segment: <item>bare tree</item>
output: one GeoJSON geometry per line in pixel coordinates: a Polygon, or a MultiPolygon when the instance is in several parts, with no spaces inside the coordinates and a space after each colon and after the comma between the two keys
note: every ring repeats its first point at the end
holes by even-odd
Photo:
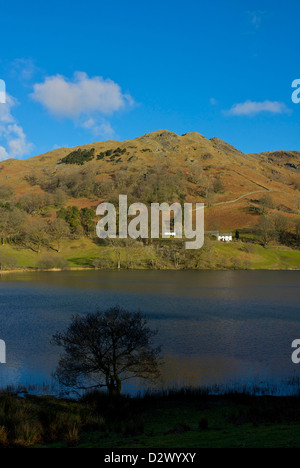
{"type": "Polygon", "coordinates": [[[211,186],[207,186],[206,188],[205,195],[205,201],[207,206],[209,207],[213,205],[215,198],[215,193],[211,186]]]}
{"type": "Polygon", "coordinates": [[[259,234],[263,247],[266,247],[270,242],[274,236],[273,229],[273,225],[271,219],[266,216],[262,216],[264,217],[261,217],[258,224],[258,228],[259,234]]]}
{"type": "Polygon", "coordinates": [[[184,241],[178,240],[173,240],[161,248],[160,247],[159,252],[160,256],[165,260],[174,264],[175,269],[179,268],[180,264],[184,262],[185,258],[185,254],[186,252],[184,246],[184,241]]]}
{"type": "Polygon", "coordinates": [[[6,240],[9,235],[9,230],[10,232],[9,225],[9,218],[10,214],[9,211],[4,208],[0,208],[0,235],[3,246],[4,245],[6,240]]]}
{"type": "Polygon", "coordinates": [[[35,214],[39,212],[46,204],[45,196],[43,194],[31,193],[26,193],[20,197],[19,202],[25,211],[29,214],[35,214]]]}
{"type": "Polygon", "coordinates": [[[275,208],[275,204],[270,194],[265,194],[260,200],[260,205],[264,214],[268,214],[270,210],[274,209],[275,208]]]}
{"type": "Polygon", "coordinates": [[[67,195],[64,190],[63,190],[60,188],[56,188],[54,192],[53,193],[53,201],[55,205],[56,206],[60,207],[64,206],[67,200],[67,195]]]}
{"type": "Polygon", "coordinates": [[[61,218],[56,218],[49,226],[48,231],[51,237],[56,241],[57,245],[57,252],[61,252],[61,243],[62,239],[70,235],[70,229],[69,225],[66,221],[61,218]]]}
{"type": "Polygon", "coordinates": [[[76,391],[106,387],[111,395],[120,395],[122,382],[134,378],[152,381],[159,377],[159,359],[160,349],[153,346],[152,338],[158,333],[149,329],[146,317],[139,312],[129,312],[117,306],[102,312],[91,313],[86,316],[73,316],[70,326],[65,333],[58,333],[53,336],[52,342],[64,349],[54,376],[62,386],[76,391]]]}
{"type": "Polygon", "coordinates": [[[276,214],[273,215],[271,219],[274,227],[274,230],[278,238],[280,243],[284,243],[286,239],[287,233],[288,233],[289,221],[287,217],[280,213],[276,214]]]}
{"type": "Polygon", "coordinates": [[[0,235],[3,245],[10,239],[16,238],[22,234],[27,215],[20,210],[16,208],[12,209],[0,208],[0,235]]]}
{"type": "Polygon", "coordinates": [[[47,224],[44,220],[38,218],[35,218],[31,219],[30,224],[26,227],[26,231],[25,235],[26,243],[31,246],[32,249],[35,250],[39,253],[41,249],[41,248],[46,242],[46,233],[48,225],[47,224]]]}

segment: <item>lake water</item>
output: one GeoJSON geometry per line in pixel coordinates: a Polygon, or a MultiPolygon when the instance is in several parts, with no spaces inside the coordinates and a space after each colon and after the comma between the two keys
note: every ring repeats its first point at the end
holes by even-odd
{"type": "MultiPolygon", "coordinates": [[[[73,272],[56,272],[8,274],[0,276],[0,338],[7,343],[7,365],[0,365],[0,385],[38,383],[49,381],[57,363],[60,350],[50,344],[50,338],[56,331],[65,329],[74,313],[84,314],[118,304],[131,310],[139,309],[149,317],[150,325],[160,330],[156,340],[161,345],[165,364],[162,385],[205,385],[239,383],[259,383],[265,380],[279,384],[277,392],[288,393],[292,388],[281,381],[291,377],[295,380],[300,376],[300,368],[291,361],[291,344],[294,339],[300,339],[300,272],[292,271],[277,272],[267,271],[205,271],[201,272],[173,271],[129,271],[111,272],[77,271],[73,272]]],[[[125,389],[132,392],[143,387],[135,383],[125,389]]]]}

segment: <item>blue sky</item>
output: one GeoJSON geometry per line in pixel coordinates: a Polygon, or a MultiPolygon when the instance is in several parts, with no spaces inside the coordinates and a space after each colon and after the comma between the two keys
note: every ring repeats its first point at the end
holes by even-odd
{"type": "Polygon", "coordinates": [[[18,1],[1,4],[0,78],[6,81],[7,103],[0,105],[0,159],[15,157],[22,159],[62,146],[72,146],[110,139],[126,140],[164,127],[179,134],[196,131],[209,138],[218,136],[245,152],[255,152],[284,149],[300,151],[300,105],[292,102],[292,81],[300,78],[299,29],[300,3],[295,1],[201,0],[131,0],[91,1],[79,2],[66,0],[46,2],[18,1]]]}

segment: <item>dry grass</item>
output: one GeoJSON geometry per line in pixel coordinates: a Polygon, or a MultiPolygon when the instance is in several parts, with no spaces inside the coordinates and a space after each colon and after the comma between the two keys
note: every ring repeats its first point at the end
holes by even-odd
{"type": "MultiPolygon", "coordinates": [[[[295,199],[300,195],[293,182],[297,175],[285,164],[289,162],[288,156],[284,153],[282,161],[280,154],[246,155],[237,151],[225,142],[209,140],[196,132],[190,133],[184,136],[179,136],[174,133],[160,130],[131,141],[119,142],[115,141],[101,142],[80,146],[80,149],[95,148],[95,154],[119,147],[127,149],[119,164],[107,158],[100,160],[94,159],[83,167],[90,167],[100,180],[106,180],[115,175],[121,168],[133,174],[142,171],[159,164],[167,164],[175,173],[178,168],[186,173],[189,167],[199,167],[208,178],[220,176],[225,186],[225,192],[215,196],[214,203],[227,202],[246,195],[241,201],[231,204],[208,209],[206,214],[209,227],[216,219],[221,229],[252,227],[258,219],[247,211],[249,199],[262,197],[263,193],[247,197],[247,193],[258,191],[271,191],[275,203],[285,205],[292,210],[295,199]],[[268,157],[273,159],[272,166],[268,161],[268,157]]],[[[17,199],[20,195],[30,192],[37,193],[42,192],[39,186],[32,186],[23,178],[27,175],[34,175],[38,178],[74,170],[74,166],[58,165],[60,159],[70,153],[71,149],[61,148],[24,161],[13,160],[3,161],[0,165],[0,183],[11,186],[15,190],[17,199]]],[[[85,207],[95,208],[97,201],[84,198],[68,200],[68,205],[76,205],[80,208],[85,207]]],[[[197,184],[189,184],[190,192],[187,197],[188,201],[199,201],[199,197],[197,184]]],[[[292,153],[290,160],[294,164],[300,164],[300,153],[292,153]]]]}

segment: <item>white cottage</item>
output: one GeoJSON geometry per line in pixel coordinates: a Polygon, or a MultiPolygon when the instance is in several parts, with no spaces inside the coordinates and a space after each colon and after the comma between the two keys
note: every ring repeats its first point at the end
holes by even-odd
{"type": "Polygon", "coordinates": [[[218,236],[218,241],[223,242],[232,242],[233,238],[232,233],[219,233],[218,236]]]}

